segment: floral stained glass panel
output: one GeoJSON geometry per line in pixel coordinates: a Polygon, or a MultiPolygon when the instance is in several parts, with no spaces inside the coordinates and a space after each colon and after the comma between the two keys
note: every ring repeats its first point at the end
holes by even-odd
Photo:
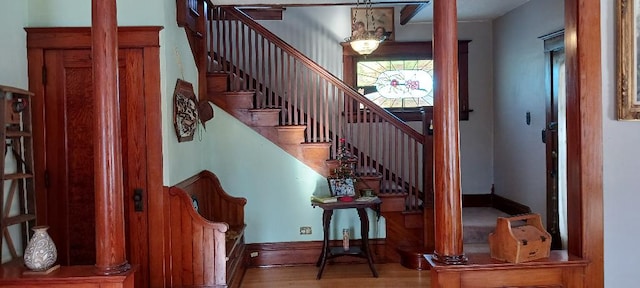
{"type": "Polygon", "coordinates": [[[433,105],[433,60],[396,60],[394,61],[384,60],[382,61],[361,61],[357,63],[357,75],[356,84],[358,91],[378,105],[384,108],[413,108],[433,105]]]}

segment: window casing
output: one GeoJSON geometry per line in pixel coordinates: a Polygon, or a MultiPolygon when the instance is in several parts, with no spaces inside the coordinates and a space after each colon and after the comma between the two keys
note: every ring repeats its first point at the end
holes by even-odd
{"type": "MultiPolygon", "coordinates": [[[[354,52],[348,44],[343,45],[343,73],[345,83],[356,89],[375,103],[391,112],[404,121],[418,121],[422,119],[421,113],[422,109],[429,110],[433,109],[433,65],[432,42],[398,42],[388,41],[382,43],[378,49],[365,57],[354,52]],[[403,91],[414,95],[400,96],[403,91]]],[[[470,111],[468,107],[468,45],[469,41],[458,41],[459,99],[460,120],[468,120],[468,115],[470,111]]]]}

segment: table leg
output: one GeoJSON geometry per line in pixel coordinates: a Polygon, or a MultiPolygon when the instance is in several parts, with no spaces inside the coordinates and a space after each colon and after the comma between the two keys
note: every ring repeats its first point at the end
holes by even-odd
{"type": "Polygon", "coordinates": [[[378,274],[374,266],[371,252],[369,248],[368,241],[369,223],[368,219],[368,215],[366,212],[365,208],[358,208],[357,210],[361,223],[361,228],[362,248],[362,252],[366,255],[370,269],[374,277],[378,277],[378,274]]]}
{"type": "Polygon", "coordinates": [[[333,210],[325,209],[323,213],[323,229],[324,237],[322,251],[318,260],[315,266],[320,266],[317,276],[317,279],[320,279],[322,275],[330,249],[329,244],[329,232],[331,217],[332,219],[333,210]]]}

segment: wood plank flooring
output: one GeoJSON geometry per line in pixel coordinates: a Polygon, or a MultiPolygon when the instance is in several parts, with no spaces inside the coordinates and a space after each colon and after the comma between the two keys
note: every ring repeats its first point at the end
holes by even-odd
{"type": "Polygon", "coordinates": [[[405,268],[397,263],[389,263],[387,264],[374,264],[380,277],[374,278],[367,264],[327,264],[320,280],[316,280],[318,268],[312,265],[306,266],[265,268],[248,268],[240,288],[267,287],[303,287],[307,288],[342,287],[426,287],[430,287],[430,270],[420,271],[405,268]]]}

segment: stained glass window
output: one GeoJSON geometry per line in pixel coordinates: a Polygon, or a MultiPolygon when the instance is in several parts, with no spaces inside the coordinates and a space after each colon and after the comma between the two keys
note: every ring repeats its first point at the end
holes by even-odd
{"type": "Polygon", "coordinates": [[[356,69],[357,76],[356,83],[359,92],[378,105],[384,108],[413,108],[433,105],[433,60],[383,60],[381,61],[358,61],[356,69]]]}

